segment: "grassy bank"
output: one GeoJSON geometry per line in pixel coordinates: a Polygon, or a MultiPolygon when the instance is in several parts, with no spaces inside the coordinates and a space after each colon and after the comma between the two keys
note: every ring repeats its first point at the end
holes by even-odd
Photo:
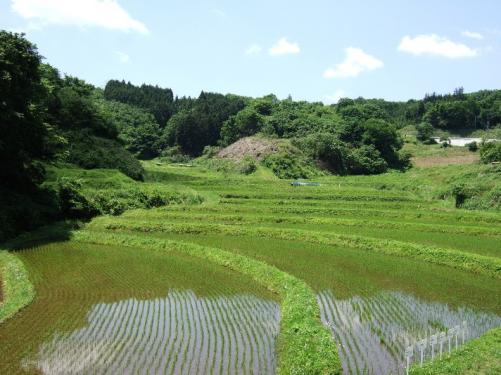
{"type": "Polygon", "coordinates": [[[276,239],[293,239],[328,245],[338,245],[352,247],[369,251],[379,252],[384,254],[407,257],[471,272],[488,275],[497,278],[501,278],[501,261],[497,258],[473,254],[450,249],[444,249],[437,247],[416,245],[400,241],[376,239],[368,237],[290,229],[279,229],[264,227],[253,227],[218,224],[201,224],[195,225],[187,223],[179,224],[175,223],[143,222],[136,220],[131,221],[114,218],[104,217],[95,220],[90,226],[101,227],[110,230],[129,230],[143,232],[187,233],[200,234],[218,233],[236,235],[248,235],[276,239]]]}
{"type": "Polygon", "coordinates": [[[413,367],[409,373],[416,375],[455,374],[497,374],[501,373],[501,327],[490,331],[481,337],[468,343],[456,350],[449,356],[441,360],[437,360],[426,364],[422,367],[413,367]]]}
{"type": "Polygon", "coordinates": [[[1,292],[2,298],[0,301],[0,324],[11,317],[18,311],[31,302],[35,296],[35,292],[33,286],[29,280],[28,273],[24,265],[15,255],[4,250],[0,250],[0,272],[1,292]]]}

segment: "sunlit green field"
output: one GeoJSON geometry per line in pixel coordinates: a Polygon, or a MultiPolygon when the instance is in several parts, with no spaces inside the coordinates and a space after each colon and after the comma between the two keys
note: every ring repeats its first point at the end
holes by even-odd
{"type": "MultiPolygon", "coordinates": [[[[98,242],[106,236],[187,243],[219,249],[270,265],[306,283],[316,296],[321,314],[317,317],[331,333],[336,342],[344,373],[403,373],[404,348],[429,335],[467,322],[469,329],[465,340],[472,339],[501,324],[501,286],[499,272],[501,253],[501,215],[497,213],[456,209],[452,199],[437,200],[431,184],[440,174],[433,169],[364,177],[323,177],[318,179],[320,186],[291,186],[290,181],[278,180],[262,169],[250,176],[205,171],[200,168],[147,163],[148,184],[194,192],[204,198],[199,204],[175,204],[148,210],[130,210],[121,215],[98,217],[85,226],[86,234],[98,242]]],[[[22,250],[18,255],[27,265],[37,291],[35,302],[0,328],[0,340],[9,344],[1,347],[0,373],[24,370],[51,373],[63,368],[82,359],[79,352],[90,359],[85,368],[93,372],[134,372],[144,368],[166,373],[201,373],[201,363],[210,363],[209,373],[274,373],[278,361],[275,343],[280,320],[280,300],[276,294],[240,273],[182,253],[115,245],[107,246],[71,241],[22,250]]]]}

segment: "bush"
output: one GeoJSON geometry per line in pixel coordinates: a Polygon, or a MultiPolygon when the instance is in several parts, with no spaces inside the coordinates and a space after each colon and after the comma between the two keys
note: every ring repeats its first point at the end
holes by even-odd
{"type": "Polygon", "coordinates": [[[263,165],[271,169],[276,176],[282,179],[305,179],[313,177],[319,173],[315,171],[315,166],[310,165],[308,161],[301,155],[296,155],[284,152],[269,155],[263,159],[263,165]]]}
{"type": "Polygon", "coordinates": [[[191,157],[188,155],[183,154],[183,153],[180,146],[173,146],[171,147],[165,148],[161,153],[161,160],[164,161],[171,163],[187,163],[191,161],[191,157]]]}
{"type": "Polygon", "coordinates": [[[471,195],[467,188],[462,184],[456,184],[458,185],[454,185],[451,189],[451,192],[455,200],[455,204],[456,208],[460,208],[464,203],[471,195]]]}
{"type": "Polygon", "coordinates": [[[489,142],[482,144],[482,145],[480,149],[480,157],[482,162],[486,164],[488,163],[497,162],[501,162],[501,142],[489,142]]]}
{"type": "Polygon", "coordinates": [[[353,149],[347,156],[347,168],[350,173],[357,174],[378,174],[387,171],[388,165],[379,152],[374,146],[370,145],[368,146],[363,146],[357,149],[353,149]]]}
{"type": "Polygon", "coordinates": [[[465,145],[467,146],[469,151],[474,152],[478,151],[478,144],[476,142],[472,142],[465,145]]]}
{"type": "Polygon", "coordinates": [[[210,158],[214,157],[218,154],[221,149],[220,147],[214,146],[205,146],[204,151],[203,149],[202,157],[210,158]]]}
{"type": "Polygon", "coordinates": [[[253,173],[257,170],[257,166],[256,162],[253,157],[247,156],[243,159],[243,160],[238,163],[238,172],[242,174],[248,175],[253,173]]]}
{"type": "Polygon", "coordinates": [[[21,194],[10,190],[4,189],[0,187],[0,242],[16,236],[22,232],[32,230],[47,223],[58,219],[59,216],[55,197],[52,191],[41,189],[34,195],[21,194]]]}
{"type": "Polygon", "coordinates": [[[347,145],[338,139],[334,134],[328,133],[315,133],[299,139],[295,139],[294,142],[300,149],[313,159],[321,161],[330,172],[341,174],[345,174],[347,169],[346,162],[346,156],[348,152],[347,145]]]}
{"type": "Polygon", "coordinates": [[[104,168],[107,169],[116,169],[135,180],[143,180],[144,176],[144,170],[139,162],[131,153],[127,151],[116,141],[87,134],[84,131],[67,133],[70,147],[69,151],[68,162],[72,163],[83,168],[88,169],[104,168]]]}
{"type": "Polygon", "coordinates": [[[434,129],[433,127],[430,123],[424,122],[416,126],[417,133],[416,138],[420,141],[427,144],[431,142],[435,142],[430,138],[433,136],[434,129]]]}
{"type": "Polygon", "coordinates": [[[81,181],[63,177],[56,182],[55,191],[57,198],[59,209],[63,217],[67,218],[86,219],[90,218],[98,213],[98,211],[82,193],[82,185],[81,181]]]}
{"type": "Polygon", "coordinates": [[[116,190],[96,190],[87,192],[86,197],[95,209],[98,214],[111,215],[120,215],[127,210],[132,209],[144,208],[147,209],[174,204],[188,203],[189,204],[199,204],[203,202],[203,198],[196,194],[184,193],[173,191],[167,191],[155,189],[149,189],[146,187],[130,187],[126,189],[116,190]]]}

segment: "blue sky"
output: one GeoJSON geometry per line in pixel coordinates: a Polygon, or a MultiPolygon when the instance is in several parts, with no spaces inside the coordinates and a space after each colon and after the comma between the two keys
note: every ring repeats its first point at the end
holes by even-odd
{"type": "Polygon", "coordinates": [[[334,102],[339,97],[374,97],[396,100],[420,98],[427,92],[449,92],[461,85],[468,91],[501,88],[501,1],[463,1],[317,0],[303,1],[287,0],[222,1],[121,0],[0,0],[0,28],[26,32],[28,38],[37,44],[42,55],[62,72],[80,77],[98,86],[104,86],[108,79],[126,79],[136,84],[147,83],[173,88],[175,94],[197,96],[201,90],[255,96],[273,93],[283,99],[290,93],[295,100],[334,102]]]}

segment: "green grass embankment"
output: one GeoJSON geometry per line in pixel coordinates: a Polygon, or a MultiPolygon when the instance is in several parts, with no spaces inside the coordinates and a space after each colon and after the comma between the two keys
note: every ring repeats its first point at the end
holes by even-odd
{"type": "Polygon", "coordinates": [[[13,315],[32,301],[35,295],[35,290],[29,279],[27,270],[22,262],[15,255],[4,250],[0,250],[0,272],[1,292],[2,298],[0,301],[0,323],[13,316],[13,315]]]}
{"type": "Polygon", "coordinates": [[[427,363],[422,367],[415,366],[411,369],[410,374],[417,375],[454,374],[493,374],[501,374],[501,327],[488,332],[479,338],[471,341],[456,350],[449,356],[442,359],[427,363]]]}
{"type": "Polygon", "coordinates": [[[377,252],[389,255],[407,257],[474,273],[488,275],[495,278],[501,278],[501,261],[495,257],[486,256],[450,249],[446,249],[433,246],[418,245],[401,241],[379,239],[354,235],[348,235],[289,229],[277,229],[265,227],[256,227],[248,228],[240,226],[216,224],[203,224],[195,225],[186,223],[180,224],[142,222],[138,220],[130,221],[113,218],[101,217],[92,222],[91,227],[100,227],[110,230],[130,230],[140,232],[189,233],[197,234],[218,233],[237,236],[242,235],[250,235],[258,237],[297,240],[328,245],[339,245],[377,252]]]}

